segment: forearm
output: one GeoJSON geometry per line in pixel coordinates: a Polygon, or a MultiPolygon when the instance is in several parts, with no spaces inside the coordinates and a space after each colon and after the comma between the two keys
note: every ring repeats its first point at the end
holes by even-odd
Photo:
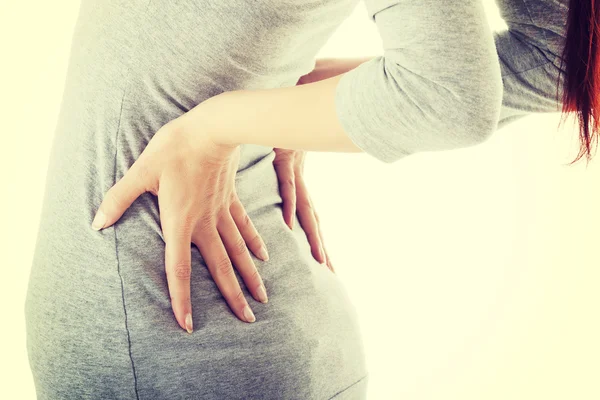
{"type": "Polygon", "coordinates": [[[335,90],[342,74],[313,83],[281,88],[254,90],[241,90],[224,92],[201,103],[188,113],[193,126],[198,126],[218,144],[230,145],[251,144],[290,149],[312,151],[349,152],[362,152],[349,138],[339,122],[335,107],[335,90]]]}
{"type": "Polygon", "coordinates": [[[502,82],[498,58],[483,6],[479,0],[427,2],[402,1],[371,3],[369,14],[376,23],[382,39],[384,54],[344,67],[330,60],[321,64],[330,66],[314,73],[315,81],[290,87],[258,90],[243,90],[226,92],[208,99],[189,112],[190,126],[196,126],[214,141],[225,145],[250,144],[309,151],[364,152],[386,163],[391,163],[418,152],[447,150],[472,146],[486,140],[496,129],[502,101],[502,82]],[[330,74],[337,75],[321,80],[317,78],[330,74]],[[352,68],[344,73],[337,73],[346,68],[352,68]],[[443,34],[436,34],[441,26],[443,34]]]}

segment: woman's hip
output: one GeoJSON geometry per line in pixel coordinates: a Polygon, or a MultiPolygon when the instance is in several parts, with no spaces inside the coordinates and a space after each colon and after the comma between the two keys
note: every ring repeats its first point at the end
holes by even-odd
{"type": "Polygon", "coordinates": [[[255,301],[246,288],[239,274],[234,272],[256,316],[256,322],[250,324],[237,319],[220,293],[198,249],[190,244],[192,256],[191,294],[195,332],[189,334],[180,328],[173,316],[164,265],[164,246],[154,196],[148,193],[142,196],[113,227],[98,231],[79,232],[71,225],[42,224],[28,290],[26,308],[28,347],[33,372],[40,386],[50,382],[79,382],[81,387],[93,387],[99,376],[117,391],[134,389],[140,398],[296,398],[327,399],[367,374],[360,328],[354,308],[339,278],[312,258],[308,245],[300,240],[302,231],[289,231],[282,218],[279,206],[256,209],[249,214],[269,249],[269,262],[254,259],[270,296],[267,304],[255,301]]]}

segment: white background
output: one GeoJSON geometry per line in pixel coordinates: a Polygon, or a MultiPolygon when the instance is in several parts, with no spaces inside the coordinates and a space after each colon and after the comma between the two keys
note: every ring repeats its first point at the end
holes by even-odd
{"type": "MultiPolygon", "coordinates": [[[[311,195],[319,212],[328,251],[361,316],[370,373],[369,399],[600,399],[600,373],[599,270],[600,174],[597,160],[564,166],[577,155],[578,138],[571,121],[558,130],[559,114],[532,115],[499,131],[486,143],[466,149],[416,154],[389,166],[362,154],[314,153],[307,154],[306,173],[311,195]]],[[[41,206],[48,156],[60,104],[72,33],[80,1],[64,0],[57,2],[0,2],[2,151],[1,164],[2,265],[1,294],[2,316],[0,370],[0,399],[35,399],[35,392],[25,349],[24,300],[41,206]]],[[[381,54],[380,38],[362,3],[318,55],[325,58],[381,54]]],[[[503,29],[493,2],[487,1],[492,27],[503,29]]]]}

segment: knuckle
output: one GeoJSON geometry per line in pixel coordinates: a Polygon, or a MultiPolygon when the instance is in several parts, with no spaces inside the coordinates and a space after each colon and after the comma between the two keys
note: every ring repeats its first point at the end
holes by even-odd
{"type": "Polygon", "coordinates": [[[283,178],[282,185],[293,189],[294,187],[295,189],[295,180],[293,176],[283,178]]]}
{"type": "Polygon", "coordinates": [[[189,303],[191,299],[191,297],[186,295],[174,295],[176,294],[170,292],[169,294],[171,303],[172,305],[176,303],[183,304],[189,303]]]}
{"type": "Polygon", "coordinates": [[[205,214],[199,218],[197,225],[199,229],[204,230],[208,230],[215,227],[216,223],[214,217],[210,214],[205,214]]]}
{"type": "Polygon", "coordinates": [[[243,209],[243,206],[240,201],[234,188],[234,189],[230,195],[229,194],[228,201],[229,205],[228,207],[230,214],[234,211],[232,210],[238,210],[243,209]]]}
{"type": "Polygon", "coordinates": [[[241,238],[241,237],[237,239],[234,246],[234,254],[239,255],[240,255],[244,254],[247,250],[246,244],[243,238],[241,238]]]}
{"type": "Polygon", "coordinates": [[[224,276],[228,276],[234,273],[233,268],[230,260],[227,256],[218,262],[216,266],[216,270],[219,275],[224,276]]]}
{"type": "Polygon", "coordinates": [[[181,217],[180,226],[182,231],[187,234],[191,232],[193,227],[194,227],[196,218],[194,215],[190,214],[185,214],[181,217]]]}
{"type": "Polygon", "coordinates": [[[168,240],[171,241],[183,241],[187,240],[190,236],[190,231],[191,231],[188,225],[184,225],[182,224],[169,231],[168,232],[168,240]]]}
{"type": "Polygon", "coordinates": [[[244,215],[242,219],[242,224],[245,226],[247,226],[251,224],[250,218],[247,213],[244,213],[244,215]]]}
{"type": "Polygon", "coordinates": [[[250,278],[250,281],[253,282],[261,283],[261,278],[258,269],[255,267],[252,274],[250,278]]]}
{"type": "Polygon", "coordinates": [[[263,245],[263,241],[260,235],[258,234],[256,234],[251,240],[251,244],[253,247],[257,247],[257,248],[263,245]]]}
{"type": "Polygon", "coordinates": [[[246,302],[246,300],[242,291],[241,290],[236,294],[235,299],[236,303],[237,302],[243,306],[245,306],[246,302]]]}
{"type": "Polygon", "coordinates": [[[173,268],[174,275],[177,279],[184,280],[189,280],[191,276],[191,267],[189,264],[181,262],[182,263],[177,263],[173,268]]]}

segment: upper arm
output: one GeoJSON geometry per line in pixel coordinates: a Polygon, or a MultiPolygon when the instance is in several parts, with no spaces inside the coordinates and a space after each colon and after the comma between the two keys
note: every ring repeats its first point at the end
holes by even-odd
{"type": "Polygon", "coordinates": [[[364,151],[385,162],[392,162],[415,152],[452,149],[472,145],[489,136],[496,128],[502,96],[502,84],[497,56],[492,35],[480,0],[443,0],[426,2],[410,0],[365,0],[369,15],[377,25],[384,49],[383,56],[375,58],[344,74],[337,87],[336,102],[338,116],[345,130],[354,143],[364,151]]]}

